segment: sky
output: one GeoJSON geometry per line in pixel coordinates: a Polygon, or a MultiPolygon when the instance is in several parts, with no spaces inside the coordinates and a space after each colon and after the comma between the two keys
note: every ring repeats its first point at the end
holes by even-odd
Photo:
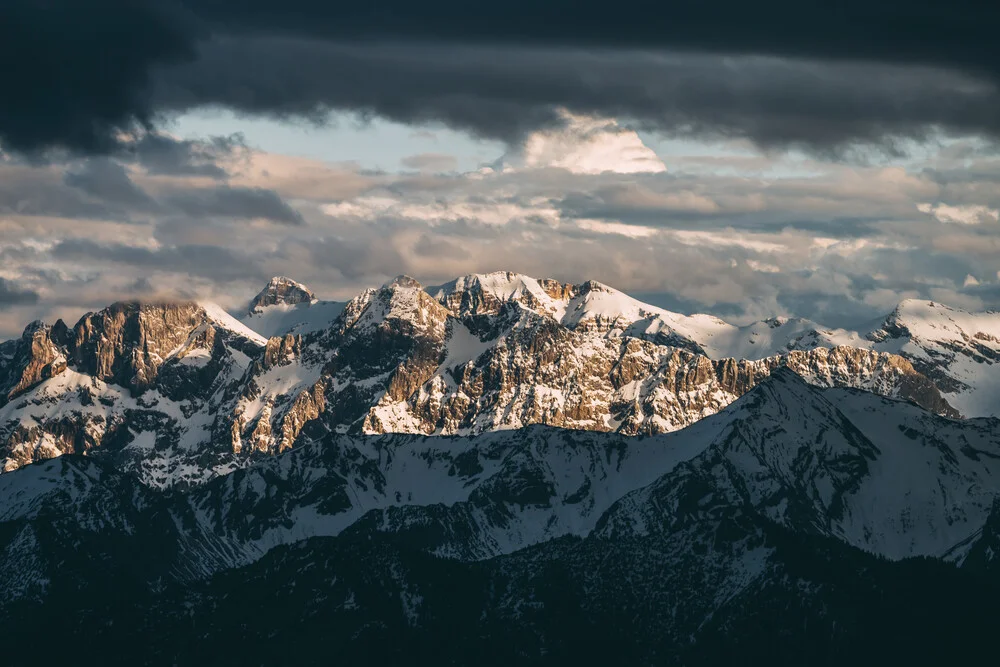
{"type": "Polygon", "coordinates": [[[118,299],[210,299],[237,310],[273,275],[293,276],[326,298],[345,299],[405,272],[430,285],[470,273],[507,270],[572,282],[595,279],[680,313],[709,312],[737,323],[778,315],[806,317],[830,326],[854,326],[886,314],[903,298],[929,299],[972,310],[1000,309],[1000,47],[993,33],[1000,11],[980,2],[867,3],[853,0],[815,9],[784,1],[699,3],[509,2],[485,7],[445,0],[380,2],[379,10],[302,0],[95,0],[84,7],[70,0],[7,0],[0,9],[0,59],[19,64],[5,82],[0,115],[0,338],[17,336],[30,320],[75,320],[118,299]]]}

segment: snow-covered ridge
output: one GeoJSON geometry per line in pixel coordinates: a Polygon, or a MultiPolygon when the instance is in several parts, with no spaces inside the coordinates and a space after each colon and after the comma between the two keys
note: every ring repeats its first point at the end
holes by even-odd
{"type": "Polygon", "coordinates": [[[210,321],[214,324],[235,333],[261,345],[266,344],[268,337],[251,328],[238,320],[217,304],[209,302],[199,302],[198,305],[203,308],[210,321]]]}
{"type": "Polygon", "coordinates": [[[867,345],[874,349],[898,354],[910,360],[916,368],[933,379],[948,396],[950,402],[966,416],[1000,415],[1000,312],[990,311],[975,313],[947,306],[936,302],[910,299],[902,302],[881,322],[875,324],[859,345],[867,345]]]}
{"type": "Polygon", "coordinates": [[[791,351],[844,346],[902,355],[935,380],[948,399],[966,416],[1000,415],[1000,312],[974,313],[928,301],[904,300],[886,317],[856,330],[828,327],[805,319],[776,317],[739,327],[713,316],[701,314],[683,315],[652,306],[596,281],[573,285],[550,280],[538,280],[515,273],[501,272],[466,276],[429,291],[457,315],[496,310],[500,303],[515,301],[570,328],[622,334],[694,350],[713,359],[763,359],[791,351]]]}
{"type": "Polygon", "coordinates": [[[681,470],[623,498],[606,516],[601,530],[607,538],[666,529],[663,514],[692,499],[685,494],[696,493],[704,505],[748,502],[766,517],[793,530],[820,533],[892,559],[916,556],[946,557],[982,528],[1000,491],[1000,421],[994,419],[957,421],[945,420],[912,406],[851,389],[818,389],[784,369],[711,419],[727,422],[719,436],[681,470]]]}
{"type": "MultiPolygon", "coordinates": [[[[945,557],[981,529],[1000,490],[1000,421],[943,419],[913,406],[855,390],[815,388],[790,371],[781,370],[733,404],[684,430],[641,439],[539,426],[467,437],[327,435],[277,456],[265,457],[184,492],[165,495],[175,521],[184,526],[185,546],[206,571],[250,563],[274,547],[316,536],[336,536],[347,530],[398,533],[435,554],[466,560],[488,558],[566,535],[614,537],[672,530],[672,521],[690,521],[682,515],[750,505],[764,517],[797,532],[821,534],[892,559],[918,555],[945,557]]],[[[63,465],[42,463],[0,478],[0,521],[35,515],[46,503],[71,504],[103,484],[99,470],[72,460],[63,465]]]]}
{"type": "Polygon", "coordinates": [[[806,349],[863,343],[865,337],[860,333],[826,327],[804,319],[774,318],[744,326],[734,326],[715,316],[704,314],[685,315],[647,304],[601,282],[589,281],[575,285],[548,279],[542,280],[511,272],[496,272],[487,274],[471,274],[427,291],[459,316],[495,311],[501,303],[514,301],[541,314],[549,316],[568,328],[613,331],[692,349],[715,359],[761,359],[793,349],[806,349]]]}
{"type": "Polygon", "coordinates": [[[32,324],[21,339],[3,344],[0,366],[0,464],[8,470],[68,452],[102,450],[107,444],[128,457],[150,485],[196,484],[260,457],[291,449],[323,432],[346,434],[404,433],[469,436],[537,424],[631,435],[672,432],[718,412],[780,368],[789,367],[817,386],[854,388],[911,401],[946,417],[1000,415],[996,313],[970,314],[926,302],[906,302],[868,334],[820,330],[805,321],[774,318],[741,329],[706,315],[684,316],[654,307],[594,280],[577,285],[507,273],[466,276],[438,288],[426,288],[404,275],[341,304],[317,300],[309,289],[286,278],[274,278],[263,292],[275,297],[242,322],[212,303],[139,304],[121,303],[85,316],[75,326],[32,324]],[[717,354],[738,347],[740,359],[717,354]]]}

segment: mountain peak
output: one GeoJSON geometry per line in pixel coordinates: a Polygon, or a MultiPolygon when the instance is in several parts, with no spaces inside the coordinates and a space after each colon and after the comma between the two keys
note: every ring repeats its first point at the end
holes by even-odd
{"type": "Polygon", "coordinates": [[[384,288],[389,288],[400,287],[422,289],[422,286],[420,282],[410,276],[403,274],[397,276],[383,285],[384,288]]]}
{"type": "Polygon", "coordinates": [[[274,305],[293,305],[301,303],[309,303],[316,300],[315,294],[306,286],[285,276],[276,276],[271,278],[268,283],[251,302],[249,310],[250,314],[259,313],[265,308],[274,305]]]}
{"type": "Polygon", "coordinates": [[[580,293],[597,292],[606,292],[613,293],[618,291],[605,284],[595,280],[587,280],[578,287],[580,293]]]}

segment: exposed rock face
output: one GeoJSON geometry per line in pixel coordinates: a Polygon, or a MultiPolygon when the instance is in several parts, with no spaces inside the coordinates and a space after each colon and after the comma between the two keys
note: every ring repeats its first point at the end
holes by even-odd
{"type": "Polygon", "coordinates": [[[500,428],[515,428],[534,423],[573,428],[634,434],[655,434],[679,429],[720,410],[782,366],[787,366],[820,386],[850,386],[908,399],[951,416],[957,416],[932,385],[899,356],[851,348],[821,349],[754,361],[714,360],[687,351],[629,338],[601,339],[600,345],[575,332],[542,325],[537,329],[516,329],[474,361],[435,376],[404,399],[387,392],[364,425],[368,431],[383,432],[398,430],[388,416],[426,433],[474,433],[500,428]],[[412,421],[399,419],[405,413],[412,421]]]}
{"type": "Polygon", "coordinates": [[[315,294],[305,286],[284,276],[277,276],[272,278],[262,291],[252,301],[249,308],[251,314],[260,312],[265,308],[272,305],[292,305],[302,303],[308,303],[316,300],[315,294]]]}
{"type": "Polygon", "coordinates": [[[551,315],[556,314],[559,304],[553,302],[568,302],[577,292],[576,286],[549,279],[533,281],[513,272],[498,272],[490,274],[465,276],[434,290],[433,294],[453,315],[460,316],[498,314],[507,302],[517,303],[532,311],[551,315]]]}
{"type": "Polygon", "coordinates": [[[66,367],[66,359],[65,346],[67,334],[65,325],[60,319],[52,328],[39,321],[33,322],[27,326],[20,338],[0,345],[0,406],[44,381],[62,372],[66,367]]]}
{"type": "Polygon", "coordinates": [[[71,352],[74,365],[79,371],[99,379],[142,392],[154,384],[160,367],[166,359],[187,343],[192,332],[205,321],[204,311],[195,304],[143,304],[133,303],[117,303],[102,311],[84,316],[75,327],[71,352]]]}
{"type": "Polygon", "coordinates": [[[7,390],[0,404],[0,461],[6,470],[62,454],[102,449],[136,461],[137,468],[147,467],[150,475],[163,475],[159,462],[151,462],[154,453],[188,444],[202,446],[202,455],[211,453],[213,417],[220,405],[235,398],[234,385],[239,383],[252,356],[264,352],[257,343],[237,331],[221,327],[201,305],[190,303],[116,303],[102,311],[85,315],[70,332],[61,322],[50,328],[38,323],[29,326],[20,340],[3,344],[14,352],[1,369],[7,390]]]}
{"type": "Polygon", "coordinates": [[[291,362],[301,354],[302,336],[290,334],[283,337],[276,337],[269,339],[265,347],[264,354],[262,360],[262,368],[266,370],[273,367],[291,362]]]}
{"type": "Polygon", "coordinates": [[[282,375],[296,378],[293,391],[275,394],[264,377],[254,380],[255,391],[243,396],[233,415],[242,425],[240,439],[269,437],[266,451],[281,449],[280,439],[301,430],[310,419],[317,419],[323,431],[366,433],[472,434],[536,424],[628,434],[654,434],[678,430],[720,410],[785,365],[819,386],[852,387],[910,400],[946,416],[958,416],[933,385],[900,356],[851,347],[794,351],[760,360],[713,360],[690,351],[622,335],[620,331],[592,325],[571,329],[514,301],[473,307],[497,311],[458,318],[419,288],[398,281],[378,290],[369,290],[348,304],[337,328],[305,341],[302,354],[282,375]],[[314,397],[300,404],[318,416],[305,419],[289,397],[294,395],[314,397]],[[315,401],[320,376],[324,390],[324,402],[315,401]]]}

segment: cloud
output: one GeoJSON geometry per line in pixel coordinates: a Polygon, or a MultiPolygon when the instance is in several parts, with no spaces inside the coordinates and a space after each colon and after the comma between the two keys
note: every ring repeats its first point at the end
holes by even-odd
{"type": "MultiPolygon", "coordinates": [[[[112,199],[91,195],[85,188],[75,187],[72,176],[67,184],[63,169],[49,165],[37,167],[21,164],[0,164],[0,214],[11,216],[53,217],[71,219],[112,220],[126,222],[131,220],[128,209],[112,199]]],[[[82,171],[77,173],[81,184],[85,182],[90,189],[101,187],[94,182],[95,174],[82,171]]]]}
{"type": "Polygon", "coordinates": [[[159,247],[146,247],[121,243],[99,243],[80,238],[61,241],[51,249],[50,254],[54,259],[101,264],[110,264],[140,269],[145,272],[153,270],[165,270],[176,273],[207,277],[222,281],[258,276],[260,272],[247,264],[253,262],[249,256],[228,248],[203,245],[186,245],[159,247]]]}
{"type": "Polygon", "coordinates": [[[328,298],[348,298],[399,273],[410,273],[430,285],[467,273],[503,269],[575,282],[592,278],[688,312],[708,312],[739,321],[774,315],[802,316],[834,326],[847,326],[883,315],[902,297],[937,298],[995,308],[1000,304],[1000,281],[994,280],[1000,244],[995,224],[945,225],[916,207],[920,202],[947,202],[950,207],[992,207],[990,155],[955,157],[945,151],[888,166],[851,166],[793,155],[757,153],[727,145],[708,147],[717,161],[708,171],[678,148],[672,151],[668,173],[583,173],[547,166],[463,173],[371,173],[349,164],[335,165],[242,149],[215,162],[225,176],[149,173],[136,158],[124,156],[32,165],[14,161],[0,167],[0,274],[18,289],[42,296],[0,320],[2,334],[16,335],[30,318],[78,318],[83,311],[136,295],[212,299],[235,306],[252,296],[271,275],[290,274],[328,298]],[[159,206],[145,212],[128,203],[130,181],[159,206]],[[272,218],[292,220],[278,201],[292,210],[303,224],[248,222],[273,205],[272,218]],[[69,212],[83,205],[97,217],[56,217],[53,208],[69,212]],[[979,179],[962,175],[959,166],[972,160],[979,179]],[[256,188],[274,195],[242,197],[256,188]],[[101,215],[122,213],[121,221],[101,215]]]}
{"type": "Polygon", "coordinates": [[[993,32],[1000,9],[972,0],[895,3],[873,13],[863,0],[841,2],[835,7],[792,7],[783,0],[657,6],[635,0],[615,4],[517,1],[471,5],[448,0],[413,3],[389,0],[374,11],[362,3],[332,3],[313,0],[94,0],[83,5],[73,0],[6,0],[0,7],[0,60],[12,63],[0,112],[0,141],[6,150],[38,150],[60,145],[83,151],[114,151],[123,134],[153,126],[163,113],[216,104],[251,113],[321,117],[328,109],[342,109],[415,123],[444,123],[485,136],[511,140],[560,125],[559,106],[578,114],[633,118],[661,131],[748,137],[765,146],[800,144],[827,150],[858,142],[891,146],[899,136],[920,137],[933,128],[998,136],[996,105],[1000,50],[993,32]]]}
{"type": "Polygon", "coordinates": [[[611,172],[623,174],[664,172],[667,168],[657,154],[646,146],[636,132],[620,127],[615,120],[574,115],[564,110],[560,114],[565,125],[561,128],[534,132],[527,137],[517,154],[507,157],[528,168],[551,167],[565,169],[576,174],[596,174],[611,172]]]}
{"type": "Polygon", "coordinates": [[[0,276],[0,309],[4,309],[12,306],[29,305],[37,303],[39,299],[39,294],[33,291],[21,289],[15,284],[0,276]]]}
{"type": "Polygon", "coordinates": [[[165,197],[166,203],[191,217],[200,218],[216,217],[262,219],[282,224],[295,225],[303,224],[303,219],[300,213],[294,209],[275,191],[261,188],[251,188],[224,186],[209,188],[194,188],[176,192],[165,197]]]}
{"type": "Polygon", "coordinates": [[[421,171],[422,172],[443,172],[454,171],[457,167],[457,159],[451,155],[435,153],[425,153],[404,157],[401,162],[404,167],[421,171]]]}
{"type": "Polygon", "coordinates": [[[976,225],[991,221],[996,222],[1000,221],[1000,210],[980,205],[963,205],[955,206],[943,204],[919,203],[916,208],[921,212],[932,216],[942,223],[951,223],[967,225],[976,225]]]}
{"type": "Polygon", "coordinates": [[[518,144],[534,132],[566,127],[566,114],[632,119],[642,128],[677,135],[750,139],[759,145],[774,148],[802,146],[821,152],[843,152],[860,143],[897,151],[901,137],[925,137],[935,129],[962,134],[998,134],[1000,121],[993,111],[1000,97],[995,84],[968,74],[926,67],[639,51],[596,51],[402,44],[339,43],[260,37],[252,38],[219,38],[199,45],[198,58],[189,65],[164,69],[153,86],[159,107],[182,109],[215,104],[257,114],[299,115],[321,119],[330,110],[353,111],[411,124],[441,123],[482,136],[518,144]]]}
{"type": "Polygon", "coordinates": [[[143,96],[153,64],[174,62],[193,55],[194,41],[199,33],[174,3],[149,0],[95,0],[83,4],[72,0],[52,0],[42,3],[31,0],[6,0],[0,7],[0,61],[10,64],[4,78],[4,102],[0,107],[0,144],[7,150],[35,150],[61,145],[84,151],[109,151],[118,144],[117,134],[152,123],[154,112],[143,96]]]}
{"type": "Polygon", "coordinates": [[[144,191],[134,183],[122,165],[107,158],[96,157],[86,160],[80,167],[66,172],[63,179],[66,185],[80,190],[93,197],[99,198],[108,202],[142,210],[152,210],[158,207],[156,202],[144,191]]]}
{"type": "Polygon", "coordinates": [[[234,134],[227,137],[216,136],[204,141],[182,140],[158,132],[145,132],[131,142],[123,146],[124,156],[133,158],[148,174],[171,176],[199,176],[221,179],[228,177],[228,171],[220,163],[232,161],[238,154],[246,155],[249,150],[242,135],[234,134]]]}

